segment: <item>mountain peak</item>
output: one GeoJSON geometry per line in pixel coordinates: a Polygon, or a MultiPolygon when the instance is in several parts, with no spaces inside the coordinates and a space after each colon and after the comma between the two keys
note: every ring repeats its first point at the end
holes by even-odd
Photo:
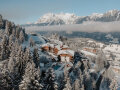
{"type": "Polygon", "coordinates": [[[35,22],[35,24],[39,24],[49,22],[54,22],[52,21],[56,22],[61,23],[61,22],[66,24],[73,24],[74,20],[79,16],[74,15],[76,14],[70,13],[62,13],[56,14],[52,13],[48,13],[39,18],[37,22],[35,22]],[[58,22],[59,20],[60,22],[58,22]]]}
{"type": "Polygon", "coordinates": [[[86,21],[105,22],[120,21],[120,11],[115,9],[113,10],[109,10],[109,11],[102,14],[103,13],[93,13],[92,15],[86,16],[78,16],[73,13],[49,13],[45,14],[42,16],[34,23],[31,25],[37,25],[41,26],[45,25],[43,26],[48,25],[54,25],[69,24],[80,24],[86,21]]]}
{"type": "Polygon", "coordinates": [[[119,10],[115,9],[111,10],[107,11],[112,13],[113,12],[119,12],[119,10]]]}

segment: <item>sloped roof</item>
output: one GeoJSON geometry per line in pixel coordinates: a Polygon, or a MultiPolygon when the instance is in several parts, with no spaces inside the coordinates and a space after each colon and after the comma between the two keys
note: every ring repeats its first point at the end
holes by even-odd
{"type": "Polygon", "coordinates": [[[66,45],[63,45],[62,49],[63,48],[70,48],[66,45]]]}
{"type": "Polygon", "coordinates": [[[70,54],[68,55],[74,56],[74,51],[72,50],[60,50],[57,55],[66,54],[70,54]]]}
{"type": "Polygon", "coordinates": [[[48,44],[50,47],[54,48],[54,44],[48,44]]]}
{"type": "Polygon", "coordinates": [[[58,45],[54,47],[57,48],[59,50],[61,50],[60,45],[58,45]]]}
{"type": "Polygon", "coordinates": [[[42,45],[42,47],[49,46],[49,45],[50,44],[46,43],[42,45]]]}

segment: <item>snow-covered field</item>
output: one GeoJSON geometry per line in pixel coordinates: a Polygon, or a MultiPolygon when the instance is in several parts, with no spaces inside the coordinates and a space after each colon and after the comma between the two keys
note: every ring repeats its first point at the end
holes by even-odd
{"type": "Polygon", "coordinates": [[[96,56],[96,54],[83,50],[80,51],[85,54],[87,56],[88,55],[92,56],[96,56]]]}

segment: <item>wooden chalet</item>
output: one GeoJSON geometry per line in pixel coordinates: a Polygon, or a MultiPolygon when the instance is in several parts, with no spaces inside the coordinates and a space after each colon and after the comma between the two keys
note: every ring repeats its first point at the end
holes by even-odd
{"type": "Polygon", "coordinates": [[[53,53],[54,51],[54,44],[49,44],[49,52],[53,53]]]}
{"type": "Polygon", "coordinates": [[[49,51],[49,45],[47,44],[42,45],[42,49],[41,47],[42,51],[49,51]]]}
{"type": "Polygon", "coordinates": [[[63,62],[72,62],[73,60],[74,55],[74,51],[70,50],[60,50],[57,55],[58,55],[60,61],[63,62]]]}
{"type": "Polygon", "coordinates": [[[55,47],[54,45],[54,50],[53,50],[55,55],[57,55],[58,51],[60,51],[61,50],[60,45],[56,45],[55,47]]]}

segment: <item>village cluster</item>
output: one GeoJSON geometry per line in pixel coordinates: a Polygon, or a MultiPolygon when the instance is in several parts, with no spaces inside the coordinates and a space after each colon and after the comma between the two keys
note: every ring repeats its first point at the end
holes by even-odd
{"type": "Polygon", "coordinates": [[[49,39],[50,41],[45,44],[44,43],[41,47],[42,51],[46,51],[55,61],[68,62],[72,62],[73,60],[74,55],[74,51],[69,48],[68,46],[63,44],[64,43],[58,40],[53,39],[49,39]]]}
{"type": "MultiPolygon", "coordinates": [[[[75,51],[71,49],[72,48],[68,46],[63,43],[56,34],[54,34],[49,38],[47,38],[47,42],[44,42],[44,44],[41,44],[41,50],[42,52],[46,52],[51,57],[53,61],[58,62],[59,62],[59,61],[64,63],[65,62],[70,63],[74,62],[74,59],[77,54],[75,56],[75,51]]],[[[110,46],[112,45],[109,45],[104,48],[103,49],[104,52],[107,60],[111,65],[113,70],[114,71],[119,73],[120,71],[119,55],[119,53],[117,54],[117,51],[120,51],[119,50],[119,48],[119,47],[115,46],[116,45],[110,46]],[[116,53],[117,57],[109,51],[112,51],[108,49],[113,49],[112,53],[113,52],[115,52],[114,49],[115,51],[114,47],[116,48],[117,47],[118,49],[116,52],[116,53]]],[[[97,56],[97,52],[99,52],[99,48],[85,47],[84,47],[79,51],[82,53],[87,57],[92,56],[96,57],[97,56]]],[[[31,38],[35,39],[34,38],[36,39],[34,40],[38,40],[34,37],[38,37],[39,36],[35,36],[31,38]]],[[[99,45],[103,47],[104,46],[100,43],[98,43],[99,45]]],[[[87,59],[80,59],[84,61],[85,60],[87,59]]],[[[92,42],[93,41],[89,42],[92,43],[92,42]]],[[[39,39],[38,41],[40,41],[39,39]]]]}

